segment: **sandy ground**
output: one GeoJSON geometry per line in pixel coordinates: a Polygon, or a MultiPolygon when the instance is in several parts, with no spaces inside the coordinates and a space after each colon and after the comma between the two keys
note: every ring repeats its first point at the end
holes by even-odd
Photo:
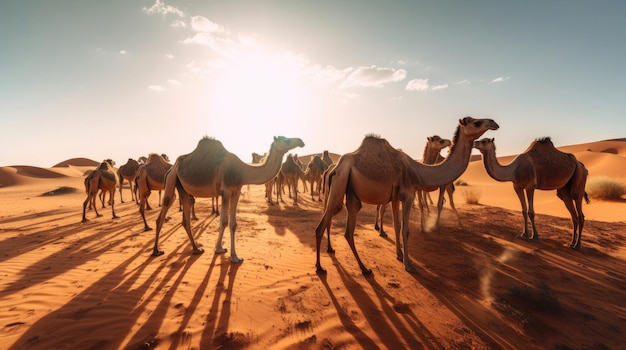
{"type": "MultiPolygon", "coordinates": [[[[394,235],[382,239],[373,228],[375,207],[365,204],[357,219],[356,244],[364,263],[373,270],[372,276],[363,276],[343,236],[346,216],[344,211],[333,219],[332,239],[336,254],[327,254],[325,241],[322,245],[322,264],[329,272],[324,277],[315,273],[315,228],[321,216],[321,203],[311,200],[310,193],[300,193],[297,206],[285,195],[285,203],[267,205],[262,186],[246,187],[238,212],[237,253],[246,260],[241,264],[232,264],[228,255],[214,255],[218,224],[208,199],[198,199],[196,210],[200,219],[192,223],[195,237],[206,253],[193,255],[176,208],[171,209],[159,243],[165,255],[151,257],[155,231],[144,232],[137,205],[130,201],[130,191],[124,187],[125,203],[116,202],[117,219],[112,220],[110,207],[100,210],[104,216],[96,218],[93,211],[87,213],[90,222],[81,223],[84,172],[94,167],[85,164],[59,168],[0,167],[0,349],[209,349],[213,348],[334,349],[546,349],[622,349],[626,331],[626,201],[593,201],[585,207],[586,221],[581,252],[569,248],[571,224],[566,210],[553,191],[539,193],[536,200],[537,222],[541,243],[532,243],[515,238],[523,225],[519,206],[510,183],[499,183],[489,178],[478,160],[461,177],[469,186],[458,186],[455,197],[460,219],[459,223],[446,203],[440,231],[420,232],[418,210],[412,213],[409,253],[419,272],[410,275],[396,258],[394,235]],[[480,194],[479,204],[465,204],[463,192],[470,190],[480,194]],[[65,194],[63,187],[77,189],[65,194]]],[[[590,170],[590,176],[602,174],[619,178],[626,167],[626,141],[608,141],[570,147],[590,170]]],[[[154,226],[159,209],[147,212],[148,222],[154,226]]],[[[388,234],[392,232],[389,213],[385,219],[388,234]]],[[[157,194],[150,198],[153,208],[158,208],[157,194]]],[[[231,245],[227,233],[223,243],[231,245]]]]}

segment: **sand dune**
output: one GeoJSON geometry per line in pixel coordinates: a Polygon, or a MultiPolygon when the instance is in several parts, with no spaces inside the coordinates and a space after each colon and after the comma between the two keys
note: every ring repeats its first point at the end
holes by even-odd
{"type": "MultiPolygon", "coordinates": [[[[568,249],[572,226],[565,209],[552,190],[537,194],[537,224],[542,242],[536,244],[514,238],[521,230],[521,213],[510,183],[499,183],[489,178],[480,162],[472,162],[462,178],[469,186],[458,186],[455,196],[461,219],[459,224],[446,203],[440,232],[420,232],[418,211],[411,215],[411,238],[408,249],[418,274],[408,274],[395,256],[395,237],[381,238],[373,229],[375,206],[365,204],[357,219],[356,244],[364,263],[373,270],[373,277],[363,277],[343,236],[347,216],[342,212],[334,218],[331,238],[336,254],[326,254],[326,240],[322,245],[322,262],[329,275],[316,275],[314,229],[321,216],[321,203],[312,201],[309,193],[301,193],[296,206],[285,194],[285,203],[267,205],[262,186],[251,186],[242,196],[238,218],[237,251],[245,260],[242,264],[231,264],[227,256],[213,254],[220,219],[210,214],[210,201],[198,199],[196,210],[200,220],[192,222],[194,236],[206,253],[193,256],[177,210],[171,208],[159,243],[166,255],[150,257],[155,232],[145,232],[135,202],[116,203],[117,220],[112,220],[110,208],[101,209],[102,218],[88,211],[89,223],[81,223],[84,172],[98,165],[68,160],[65,166],[46,169],[31,167],[0,167],[0,323],[0,349],[96,348],[101,349],[200,349],[216,348],[285,349],[386,348],[470,349],[621,348],[626,327],[626,275],[626,201],[594,201],[584,207],[587,219],[581,252],[568,249]],[[480,205],[464,204],[463,190],[481,190],[480,205]]],[[[587,166],[591,175],[619,176],[624,156],[624,140],[568,146],[587,166]]],[[[148,220],[154,223],[159,209],[147,213],[148,220]]],[[[391,215],[386,215],[385,224],[391,234],[391,215]]],[[[154,195],[150,197],[154,208],[159,208],[154,195]]]]}

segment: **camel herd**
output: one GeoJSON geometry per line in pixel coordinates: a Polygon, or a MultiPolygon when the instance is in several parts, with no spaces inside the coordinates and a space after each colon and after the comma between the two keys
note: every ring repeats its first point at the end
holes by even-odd
{"type": "Polygon", "coordinates": [[[283,163],[284,155],[297,147],[304,147],[304,142],[298,138],[275,137],[267,154],[253,153],[250,165],[225,149],[220,141],[207,137],[202,138],[191,153],[179,156],[172,165],[165,155],[152,154],[137,161],[130,159],[115,172],[112,160],[106,160],[85,178],[87,197],[83,204],[83,222],[87,221],[85,213],[88,204],[93,206],[97,216],[101,216],[95,207],[95,199],[99,189],[103,195],[109,193],[113,218],[117,218],[114,207],[114,193],[119,181],[121,202],[123,181],[129,181],[133,201],[138,204],[145,230],[151,230],[145,218],[145,208],[150,209],[147,201],[151,191],[164,192],[158,220],[152,256],[164,254],[159,248],[159,236],[167,213],[178,193],[184,226],[195,255],[203,253],[193,238],[191,223],[195,198],[214,198],[214,209],[220,216],[215,253],[220,254],[228,251],[222,244],[225,227],[229,227],[231,261],[238,264],[244,260],[236,254],[235,237],[237,222],[237,208],[243,184],[266,184],[266,201],[273,203],[272,195],[276,192],[276,201],[282,200],[285,185],[290,196],[297,205],[299,180],[306,191],[308,180],[312,200],[323,201],[322,216],[315,230],[316,244],[316,270],[318,274],[326,273],[320,262],[321,241],[326,230],[328,237],[328,252],[333,253],[330,238],[331,219],[345,206],[348,212],[345,237],[363,274],[372,273],[360,259],[354,241],[357,214],[364,203],[378,205],[376,228],[383,236],[382,217],[386,203],[391,203],[397,258],[409,272],[417,272],[408,255],[409,217],[414,201],[418,202],[421,214],[422,231],[426,229],[424,216],[427,209],[428,192],[439,189],[437,228],[446,192],[452,208],[458,218],[453,199],[454,181],[467,169],[473,147],[480,151],[488,174],[495,180],[512,182],[521,205],[524,224],[521,238],[538,242],[533,202],[534,190],[555,190],[571,214],[573,229],[571,248],[580,249],[584,218],[581,201],[589,202],[585,189],[588,170],[574,156],[557,150],[549,138],[535,140],[528,149],[507,165],[500,165],[496,159],[494,138],[479,139],[485,132],[500,128],[493,119],[460,118],[453,140],[443,139],[436,135],[428,138],[421,163],[415,160],[377,135],[367,135],[355,151],[342,155],[335,164],[326,150],[322,155],[313,156],[308,164],[302,164],[296,155],[288,154],[283,163]],[[221,197],[222,211],[215,209],[215,203],[221,197]],[[450,148],[447,157],[443,158],[440,153],[446,147],[450,148]]]}

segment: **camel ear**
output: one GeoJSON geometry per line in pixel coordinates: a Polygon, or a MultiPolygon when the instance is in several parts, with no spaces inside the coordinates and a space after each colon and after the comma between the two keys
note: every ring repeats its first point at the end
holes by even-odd
{"type": "Polygon", "coordinates": [[[432,137],[428,136],[430,137],[427,137],[427,139],[430,143],[432,141],[432,137]]]}
{"type": "Polygon", "coordinates": [[[490,141],[491,142],[493,143],[495,139],[496,138],[491,138],[490,141]]]}
{"type": "Polygon", "coordinates": [[[460,119],[459,120],[459,124],[463,126],[465,126],[470,122],[468,121],[472,118],[468,116],[464,117],[466,118],[460,119]]]}

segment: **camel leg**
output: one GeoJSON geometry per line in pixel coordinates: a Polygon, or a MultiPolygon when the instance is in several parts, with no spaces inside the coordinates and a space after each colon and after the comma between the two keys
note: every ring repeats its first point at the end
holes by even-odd
{"type": "Polygon", "coordinates": [[[538,234],[535,223],[534,199],[534,188],[530,188],[532,189],[527,189],[526,192],[528,203],[528,216],[530,220],[532,227],[532,235],[530,239],[530,240],[534,242],[538,242],[539,240],[538,234]]]}
{"type": "MultiPolygon", "coordinates": [[[[142,217],[144,224],[144,231],[148,231],[152,230],[151,226],[150,228],[145,217],[145,210],[147,205],[149,193],[148,191],[148,194],[143,194],[141,195],[141,199],[139,205],[139,211],[142,217]]],[[[159,220],[161,219],[159,216],[159,220]]],[[[158,237],[158,232],[157,235],[158,237]]]]}
{"type": "Polygon", "coordinates": [[[124,203],[122,194],[122,190],[124,182],[124,178],[121,178],[120,187],[119,186],[120,198],[120,202],[123,203],[124,203]]]}
{"type": "Polygon", "coordinates": [[[383,220],[385,209],[386,204],[381,204],[383,205],[377,205],[376,216],[374,228],[378,232],[380,237],[388,237],[387,233],[384,231],[383,224],[383,220]]]}
{"type": "Polygon", "coordinates": [[[437,230],[439,230],[439,226],[441,213],[442,212],[445,199],[444,195],[445,197],[446,186],[441,186],[439,189],[439,196],[437,206],[437,214],[435,228],[437,230]]]}
{"type": "Polygon", "coordinates": [[[316,233],[316,274],[326,274],[326,270],[322,268],[320,261],[320,250],[321,242],[325,229],[328,234],[328,252],[335,252],[330,245],[330,225],[333,216],[341,210],[344,195],[346,190],[349,174],[339,175],[334,172],[328,175],[328,182],[327,187],[328,191],[324,203],[324,208],[322,217],[315,231],[316,233]]]}
{"type": "Polygon", "coordinates": [[[404,250],[403,259],[405,270],[411,273],[416,273],[417,271],[410,261],[408,253],[409,224],[409,217],[411,209],[415,194],[413,193],[409,193],[403,195],[402,202],[402,222],[401,229],[402,233],[403,245],[404,250]]]}
{"type": "MultiPolygon", "coordinates": [[[[156,230],[155,241],[152,256],[159,256],[164,254],[164,251],[158,250],[158,245],[160,233],[168,211],[174,201],[174,185],[172,185],[171,191],[166,190],[163,201],[163,205],[157,219],[156,226],[156,230]]],[[[152,229],[148,226],[145,219],[144,212],[145,205],[147,201],[147,195],[144,193],[140,193],[141,200],[140,201],[140,211],[144,220],[146,232],[147,231],[152,229]]],[[[174,177],[173,182],[177,181],[174,177]]],[[[166,177],[172,176],[171,174],[166,177]]],[[[183,215],[183,220],[185,219],[183,215]]]]}
{"type": "Polygon", "coordinates": [[[418,190],[417,198],[420,211],[421,228],[422,232],[426,232],[426,217],[428,214],[429,210],[428,208],[427,197],[430,198],[429,193],[422,190],[418,190]]]}
{"type": "Polygon", "coordinates": [[[111,210],[112,208],[112,218],[115,219],[119,218],[115,213],[114,202],[114,198],[115,188],[114,188],[109,191],[111,210]]]}
{"type": "Polygon", "coordinates": [[[572,222],[573,228],[572,238],[570,243],[570,247],[576,249],[580,249],[580,234],[582,231],[581,225],[581,221],[584,223],[584,217],[580,221],[580,216],[582,216],[582,198],[576,200],[576,208],[574,208],[574,201],[569,193],[569,189],[562,189],[557,189],[557,195],[564,203],[566,207],[570,214],[572,222]]]}
{"type": "Polygon", "coordinates": [[[218,237],[216,244],[215,253],[218,254],[222,254],[227,252],[227,249],[223,248],[222,241],[225,228],[228,224],[230,207],[231,192],[224,190],[222,194],[222,210],[220,214],[220,223],[218,237]]]}
{"type": "Polygon", "coordinates": [[[362,206],[361,201],[357,198],[352,189],[348,188],[346,192],[346,207],[348,212],[346,230],[344,235],[352,251],[363,274],[364,275],[370,275],[372,272],[372,270],[365,267],[360,258],[356,249],[354,241],[354,232],[356,224],[356,217],[362,206]]]}
{"type": "Polygon", "coordinates": [[[177,186],[180,199],[180,203],[182,203],[183,209],[183,226],[187,234],[193,249],[193,254],[201,254],[205,251],[203,249],[198,247],[193,237],[191,229],[191,212],[193,208],[194,202],[194,198],[187,193],[181,186],[177,186]]]}
{"type": "Polygon", "coordinates": [[[460,221],[458,212],[455,206],[453,198],[453,195],[455,191],[454,185],[453,184],[449,184],[451,185],[446,186],[446,192],[447,192],[450,203],[450,205],[454,212],[456,216],[457,221],[457,225],[458,225],[460,221]]]}
{"type": "Polygon", "coordinates": [[[524,195],[524,189],[522,188],[514,187],[515,192],[520,202],[521,206],[524,224],[523,232],[517,237],[524,239],[529,239],[530,235],[528,231],[528,210],[526,202],[526,199],[524,195]]]}
{"type": "Polygon", "coordinates": [[[233,192],[231,197],[229,210],[230,212],[230,221],[229,225],[231,246],[231,263],[242,263],[244,259],[237,256],[235,246],[235,236],[237,225],[236,215],[239,198],[241,193],[239,189],[238,191],[233,192]]]}
{"type": "Polygon", "coordinates": [[[400,239],[401,230],[400,213],[400,202],[396,200],[392,200],[391,203],[392,215],[393,227],[395,235],[396,247],[397,261],[403,261],[403,252],[400,239]]]}
{"type": "Polygon", "coordinates": [[[89,221],[86,217],[86,214],[85,214],[88,203],[91,203],[92,197],[92,196],[89,192],[87,196],[87,197],[83,204],[83,208],[82,221],[83,223],[89,221]]]}

